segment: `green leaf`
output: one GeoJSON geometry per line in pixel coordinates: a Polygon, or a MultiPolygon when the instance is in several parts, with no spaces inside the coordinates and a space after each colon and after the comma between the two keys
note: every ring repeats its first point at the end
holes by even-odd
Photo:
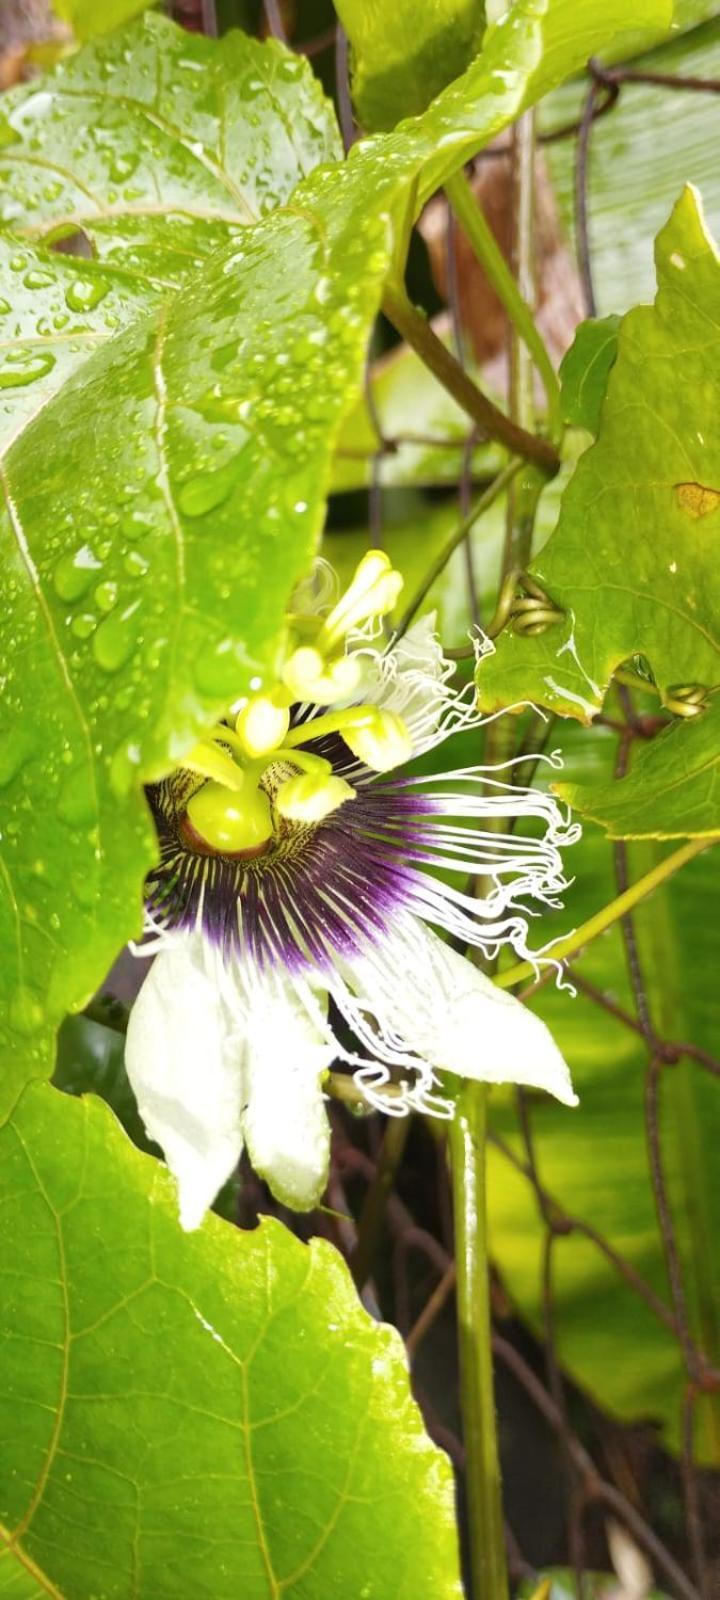
{"type": "Polygon", "coordinates": [[[557,784],[555,788],[580,814],[600,824],[611,838],[668,838],[692,836],[717,836],[720,832],[720,703],[716,697],[706,711],[687,724],[679,721],[648,743],[635,743],[630,773],[621,780],[597,785],[557,784]]]}
{"type": "MultiPolygon", "coordinates": [[[[570,1114],[538,1095],[531,1102],[533,1138],[541,1184],[563,1211],[585,1223],[640,1275],[668,1308],[671,1299],[650,1174],[644,1107],[648,1050],[641,1037],[579,990],[576,999],[548,984],[530,1003],[550,1027],[571,1068],[581,1106],[570,1114]]],[[[574,1381],[592,1395],[602,1410],[625,1422],[659,1424],[665,1444],[679,1449],[686,1376],[679,1340],[646,1304],[596,1242],[576,1230],[557,1238],[553,1253],[555,1327],[560,1360],[574,1381]]],[[[662,1154],[692,1332],[714,1366],[720,1355],[720,1283],[713,1254],[706,1246],[720,1231],[720,1177],[717,1160],[720,1118],[716,1079],[697,1062],[685,1059],[662,1072],[660,1083],[662,1154]]],[[[692,1041],[702,1049],[716,1053],[720,1019],[717,971],[720,954],[720,926],[713,910],[720,887],[720,851],[708,850],[634,913],[644,987],[653,1024],[663,1039],[692,1041]]],[[[493,1253],[511,1295],[537,1330],[542,1331],[543,1232],[532,1182],[497,1149],[492,1150],[489,1190],[493,1253]]],[[[617,893],[611,852],[600,830],[590,823],[566,862],[574,877],[564,911],[543,919],[543,942],[579,926],[617,893]]],[[[616,926],[590,946],[573,968],[614,1004],[634,1015],[621,930],[616,926]]],[[[604,729],[594,729],[592,737],[567,724],[562,737],[570,777],[601,785],[613,764],[615,741],[604,729]]],[[[720,1463],[720,1404],[716,1396],[701,1399],[696,1416],[696,1447],[701,1460],[720,1463]]],[[[493,1128],[522,1162],[526,1154],[510,1098],[493,1095],[493,1128]]],[[[630,881],[654,865],[661,847],[649,844],[630,846],[630,881]]]]}
{"type": "Polygon", "coordinates": [[[572,344],[562,361],[560,369],[562,414],[565,422],[572,426],[582,428],[595,435],[599,430],[601,408],[605,395],[609,373],[617,357],[617,331],[620,318],[612,315],[602,319],[590,319],[580,324],[572,344]]]}
{"type": "Polygon", "coordinates": [[[353,96],[361,125],[370,131],[392,128],[404,116],[420,114],[443,88],[464,71],[480,47],[485,25],[485,0],[431,0],[420,8],[410,0],[398,0],[390,9],[380,0],[338,0],[336,8],[352,47],[353,71],[353,96]]]}
{"type": "Polygon", "coordinates": [[[100,5],[97,0],[53,0],[53,5],[58,16],[70,23],[77,37],[82,40],[117,29],[156,2],[156,0],[101,0],[100,5]]]}
{"type": "MultiPolygon", "coordinates": [[[[274,673],[284,611],[294,580],[309,564],[322,522],[330,461],[341,420],[359,391],[366,343],[387,272],[392,223],[403,238],[410,204],[509,122],[522,106],[579,64],[588,48],[627,23],[619,0],[601,9],[585,0],[570,31],[566,0],[527,1],[489,35],[483,59],[405,131],[365,142],[349,159],[304,180],[287,204],[210,258],[183,288],[88,358],[52,400],[35,390],[39,411],[7,450],[2,475],[7,510],[0,528],[10,599],[3,635],[7,732],[0,747],[5,853],[0,910],[0,1010],[26,1045],[10,1049],[3,1090],[7,1107],[28,1074],[48,1071],[51,1030],[65,1011],[82,1006],[101,980],[119,947],[140,929],[142,883],[153,856],[152,830],[138,786],[181,760],[200,730],[257,678],[274,673]]],[[[73,142],[86,149],[88,108],[98,101],[98,62],[107,50],[117,114],[129,96],[153,155],[168,114],[166,80],[156,90],[159,26],[172,51],[181,48],[176,34],[149,17],[118,41],[92,47],[72,60],[75,88],[53,117],[53,90],[33,85],[41,146],[49,149],[69,113],[73,142]]],[[[257,150],[254,109],[247,141],[229,124],[241,166],[227,184],[217,158],[222,141],[216,81],[197,103],[198,72],[188,73],[193,86],[180,92],[181,166],[185,174],[185,143],[198,144],[191,187],[215,184],[229,206],[237,203],[240,179],[257,150]]],[[[94,243],[106,223],[117,234],[130,203],[125,192],[118,220],[85,215],[94,243]]],[[[666,14],[665,0],[642,0],[648,20],[666,14]]],[[[113,134],[101,171],[112,184],[113,134]]],[[[177,205],[172,172],[156,166],[177,205]]]]}
{"type": "Polygon", "coordinates": [[[262,43],[233,29],[219,41],[188,33],[161,16],[149,14],[110,38],[100,40],[62,61],[53,73],[4,95],[0,155],[3,189],[0,217],[4,224],[37,237],[63,225],[90,229],[97,252],[138,270],[155,251],[172,282],[198,265],[192,258],[227,240],[228,229],[259,219],[287,199],[300,179],[320,162],[336,159],[342,150],[332,110],[307,62],[272,39],[262,43]],[[207,239],[199,223],[217,225],[207,239]],[[134,242],[129,261],[119,250],[134,242]]]}
{"type": "Polygon", "coordinates": [[[720,260],[704,225],[696,191],[687,188],[657,241],[658,296],[653,307],[640,306],[625,316],[618,333],[618,356],[609,378],[598,440],[581,458],[563,498],[559,525],[531,569],[536,581],[565,613],[566,620],[531,638],[506,631],[478,674],[482,704],[492,707],[527,698],[567,715],[587,720],[598,710],[615,667],[637,653],[648,659],[663,702],[674,687],[698,683],[712,688],[718,680],[720,644],[716,636],[720,591],[715,545],[720,518],[720,450],[707,421],[720,401],[716,348],[720,301],[720,260]]]}
{"type": "Polygon", "coordinates": [[[27,1090],[1,1138],[3,1319],[0,1504],[5,1550],[0,1556],[0,1587],[28,1600],[30,1577],[59,1600],[111,1592],[115,1600],[176,1600],[181,1592],[203,1600],[265,1600],[270,1594],[305,1600],[309,1596],[386,1597],[389,1572],[397,1600],[413,1600],[427,1586],[439,1600],[461,1600],[450,1463],[428,1440],[410,1393],[404,1352],[396,1332],[374,1323],[360,1307],[347,1268],[332,1247],[317,1239],[306,1247],[272,1220],[248,1234],[210,1218],[196,1235],[183,1235],[175,1219],[173,1186],[159,1164],[133,1150],[102,1103],[34,1085],[27,1090]]]}
{"type": "Polygon", "coordinates": [[[158,15],[149,15],[110,39],[91,45],[62,62],[55,72],[5,94],[0,122],[0,223],[12,236],[0,242],[0,331],[2,338],[0,439],[7,438],[59,387],[95,348],[196,274],[207,258],[253,222],[287,201],[298,182],[319,162],[335,160],[342,152],[334,114],[308,64],[272,40],[263,43],[234,31],[219,41],[189,34],[158,15]],[[90,242],[94,259],[75,259],[34,247],[81,230],[90,242]]]}

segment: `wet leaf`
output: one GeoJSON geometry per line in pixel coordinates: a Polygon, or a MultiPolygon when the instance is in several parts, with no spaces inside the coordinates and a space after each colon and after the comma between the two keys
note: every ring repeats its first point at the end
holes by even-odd
{"type": "Polygon", "coordinates": [[[316,1239],[307,1248],[272,1220],[248,1234],[210,1218],[196,1235],[181,1234],[172,1183],[159,1164],[135,1151],[100,1101],[71,1099],[46,1086],[30,1086],[1,1136],[3,1318],[5,1338],[0,1409],[5,1446],[0,1467],[0,1513],[6,1545],[0,1558],[2,1590],[28,1600],[38,1591],[69,1597],[112,1592],[114,1600],[175,1600],[181,1592],[205,1600],[261,1600],[281,1590],[291,1600],[329,1594],[384,1600],[389,1569],[397,1600],[413,1600],[427,1585],[438,1600],[461,1600],[450,1464],[426,1437],[411,1392],[399,1335],[372,1322],[359,1305],[349,1272],[332,1247],[316,1239]],[[97,1201],[104,1199],[100,1232],[97,1201]]]}
{"type": "Polygon", "coordinates": [[[720,592],[716,548],[720,515],[707,491],[720,487],[720,450],[708,422],[720,400],[716,353],[720,298],[720,260],[704,225],[697,192],[687,187],[657,241],[658,296],[653,307],[640,306],[626,315],[618,331],[618,357],[609,377],[598,440],[582,457],[564,496],[558,527],[531,568],[536,582],[565,614],[565,621],[532,638],[506,631],[479,673],[480,694],[486,707],[527,698],[567,715],[589,720],[601,704],[615,666],[638,653],[648,661],[664,703],[677,689],[697,684],[712,688],[720,676],[720,642],[716,636],[720,592]]]}
{"type": "Polygon", "coordinates": [[[339,0],[336,9],[350,41],[353,61],[352,90],[359,121],[368,131],[391,128],[404,116],[419,114],[448,83],[462,74],[480,47],[485,26],[485,0],[437,0],[420,8],[410,0],[398,0],[390,9],[378,0],[339,0]]]}
{"type": "Polygon", "coordinates": [[[589,319],[579,326],[573,343],[564,358],[560,368],[561,390],[561,402],[564,420],[569,425],[582,428],[595,435],[599,429],[601,408],[605,395],[608,376],[617,356],[617,331],[620,319],[614,315],[603,319],[589,319]]]}
{"type": "Polygon", "coordinates": [[[256,678],[273,673],[284,611],[294,580],[310,562],[324,513],[324,488],[336,429],[360,382],[367,329],[377,307],[385,264],[383,216],[360,220],[342,210],[322,241],[310,208],[246,231],[242,248],[216,256],[188,289],[101,349],[39,414],[7,453],[1,476],[6,505],[3,535],[9,602],[3,641],[4,707],[11,730],[0,743],[7,890],[0,923],[6,953],[0,985],[13,1024],[30,1038],[91,995],[121,944],[140,930],[142,880],[152,860],[152,830],[136,785],[178,761],[203,727],[256,678]]]}
{"type": "Polygon", "coordinates": [[[187,274],[210,249],[227,240],[229,231],[258,219],[286,200],[300,179],[322,161],[334,160],[342,153],[333,112],[307,62],[272,39],[262,43],[234,29],[218,41],[187,32],[153,13],[62,61],[53,74],[17,88],[4,97],[0,142],[0,168],[3,190],[0,215],[4,224],[36,238],[61,225],[90,229],[97,253],[135,271],[153,262],[173,282],[187,274]]]}
{"type": "Polygon", "coordinates": [[[236,31],[217,41],[190,34],[152,13],[106,41],[102,40],[61,62],[56,71],[4,95],[0,132],[0,224],[9,236],[0,240],[0,416],[6,437],[72,374],[91,351],[197,273],[208,257],[254,221],[286,202],[295,186],[319,162],[337,159],[342,152],[334,114],[308,64],[272,40],[262,43],[236,31]],[[51,241],[74,249],[79,240],[86,256],[50,254],[51,241]]]}

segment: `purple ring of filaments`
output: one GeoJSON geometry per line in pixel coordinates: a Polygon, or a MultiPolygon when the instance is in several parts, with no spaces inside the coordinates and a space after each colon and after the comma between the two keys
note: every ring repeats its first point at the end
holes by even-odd
{"type": "Polygon", "coordinates": [[[251,860],[193,853],[178,835],[181,813],[173,805],[171,781],[147,788],[160,844],[160,862],[146,880],[146,904],[153,924],[170,931],[191,931],[200,927],[211,944],[226,956],[240,955],[264,970],[280,964],[294,972],[327,966],[334,955],[348,958],[381,939],[398,909],[416,909],[417,891],[424,876],[412,862],[423,863],[431,841],[422,821],[439,809],[432,797],[415,792],[405,779],[381,782],[355,759],[338,734],[308,743],[307,748],[330,759],[334,770],[356,784],[355,796],[317,825],[297,825],[295,834],[272,844],[266,853],[251,860]]]}

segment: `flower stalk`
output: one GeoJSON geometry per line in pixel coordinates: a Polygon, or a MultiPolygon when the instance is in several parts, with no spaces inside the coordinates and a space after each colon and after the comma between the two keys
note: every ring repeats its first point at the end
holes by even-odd
{"type": "Polygon", "coordinates": [[[494,1402],[487,1227],[486,1172],[488,1087],[483,1083],[460,1082],[454,1117],[449,1129],[453,1186],[457,1306],[461,1396],[466,1463],[467,1498],[470,1528],[470,1559],[473,1595],[479,1600],[507,1600],[508,1588],[502,1509],[501,1481],[494,1402]]]}

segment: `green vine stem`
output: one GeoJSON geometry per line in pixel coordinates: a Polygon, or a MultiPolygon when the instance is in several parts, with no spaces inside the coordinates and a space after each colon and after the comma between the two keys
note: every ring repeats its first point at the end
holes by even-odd
{"type": "MultiPolygon", "coordinates": [[[[550,956],[553,961],[563,961],[576,954],[585,946],[613,925],[664,882],[670,878],[688,862],[715,842],[712,838],[704,837],[690,840],[674,851],[572,933],[557,941],[551,948],[550,956]]],[[[536,967],[529,961],[523,961],[497,976],[495,981],[500,988],[507,988],[536,975],[536,967]]]]}
{"type": "Polygon", "coordinates": [[[486,1169],[487,1085],[465,1080],[459,1084],[454,1117],[450,1127],[450,1149],[453,1186],[457,1308],[460,1366],[460,1389],[466,1457],[467,1498],[470,1530],[470,1563],[474,1600],[507,1600],[508,1592],[499,1459],[494,1404],[487,1238],[486,1169]]]}
{"type": "MultiPolygon", "coordinates": [[[[477,521],[495,502],[510,484],[522,464],[517,458],[510,461],[482,493],[467,516],[458,524],[434,560],[427,569],[421,585],[416,591],[393,632],[393,643],[403,636],[415,615],[457,548],[472,531],[477,521]]],[[[473,653],[472,646],[469,653],[473,653]]]]}
{"type": "Polygon", "coordinates": [[[560,463],[556,446],[547,439],[529,432],[516,423],[488,399],[434,332],[427,319],[410,301],[400,281],[387,281],[382,304],[383,312],[401,336],[417,353],[424,363],[487,437],[494,439],[514,454],[534,463],[551,477],[558,471],[560,463]]]}
{"type": "Polygon", "coordinates": [[[547,398],[550,433],[556,439],[561,431],[560,398],[559,383],[548,351],[535,323],[531,310],[526,302],[463,172],[459,171],[445,183],[445,191],[453,212],[486,276],[500,299],[511,321],[530,352],[543,384],[547,398]]]}

